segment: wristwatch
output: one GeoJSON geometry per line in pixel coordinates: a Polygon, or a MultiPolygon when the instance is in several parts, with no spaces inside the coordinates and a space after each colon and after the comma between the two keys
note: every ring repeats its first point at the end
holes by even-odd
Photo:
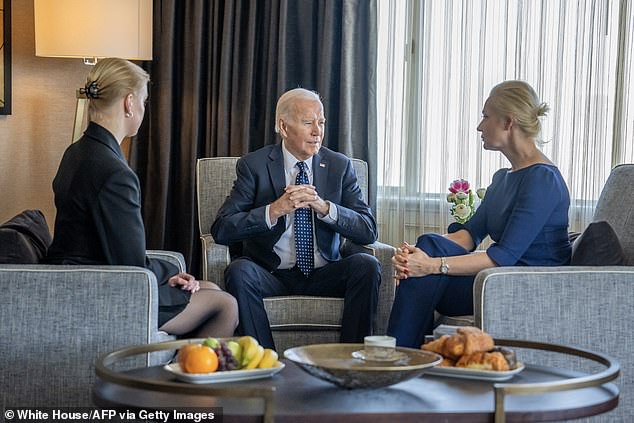
{"type": "Polygon", "coordinates": [[[440,273],[444,275],[447,275],[449,271],[449,267],[447,263],[447,259],[446,257],[442,257],[440,258],[441,262],[439,269],[440,273]]]}

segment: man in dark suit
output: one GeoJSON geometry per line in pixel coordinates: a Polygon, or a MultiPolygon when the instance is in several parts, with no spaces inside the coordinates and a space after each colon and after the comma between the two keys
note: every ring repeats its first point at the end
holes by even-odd
{"type": "Polygon", "coordinates": [[[215,242],[226,245],[241,244],[241,255],[233,260],[225,271],[225,288],[239,301],[239,333],[254,336],[264,347],[275,348],[262,299],[266,297],[297,294],[345,298],[340,342],[362,342],[364,336],[369,335],[376,310],[380,280],[380,264],[373,256],[361,253],[342,258],[339,251],[342,236],[358,244],[373,243],[377,238],[376,223],[369,207],[363,200],[351,161],[345,156],[321,146],[325,122],[323,106],[317,93],[299,88],[284,93],[277,103],[275,131],[282,137],[282,144],[264,147],[241,158],[236,165],[237,178],[230,195],[220,209],[211,229],[215,242]]]}

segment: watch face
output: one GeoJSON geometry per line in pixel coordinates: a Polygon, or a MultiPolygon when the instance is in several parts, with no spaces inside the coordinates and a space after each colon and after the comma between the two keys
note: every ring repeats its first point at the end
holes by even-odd
{"type": "Polygon", "coordinates": [[[441,259],[441,264],[439,269],[441,274],[447,274],[449,269],[449,267],[447,264],[446,259],[447,258],[443,257],[441,259]]]}

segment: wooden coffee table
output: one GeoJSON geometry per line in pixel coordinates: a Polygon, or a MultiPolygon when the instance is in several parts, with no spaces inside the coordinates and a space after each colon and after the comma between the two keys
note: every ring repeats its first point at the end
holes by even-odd
{"type": "MultiPolygon", "coordinates": [[[[285,361],[286,366],[278,375],[265,379],[217,384],[197,385],[177,381],[172,374],[157,366],[117,373],[107,369],[107,365],[124,356],[146,352],[161,344],[148,345],[120,350],[100,358],[96,365],[99,378],[93,388],[93,400],[98,407],[137,410],[170,410],[180,408],[207,410],[211,408],[222,408],[223,422],[260,422],[263,418],[280,422],[435,422],[445,420],[455,422],[528,421],[556,421],[590,416],[610,411],[618,405],[619,389],[610,381],[618,376],[619,364],[604,355],[555,345],[529,343],[561,352],[580,351],[582,356],[602,362],[608,369],[595,375],[586,375],[567,370],[531,365],[505,383],[426,375],[385,388],[369,390],[345,390],[307,374],[292,362],[285,361]],[[557,391],[562,384],[574,384],[577,389],[557,391]],[[496,408],[501,400],[503,407],[496,415],[496,408]],[[522,395],[540,388],[541,393],[522,395]]],[[[496,340],[496,345],[527,346],[525,341],[496,340]]],[[[162,345],[177,348],[188,341],[170,341],[162,345]]]]}

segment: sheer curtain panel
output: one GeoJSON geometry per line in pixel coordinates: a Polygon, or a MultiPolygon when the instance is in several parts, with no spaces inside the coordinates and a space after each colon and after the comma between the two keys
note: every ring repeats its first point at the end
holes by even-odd
{"type": "Polygon", "coordinates": [[[560,167],[571,193],[571,230],[581,231],[590,220],[601,189],[612,167],[634,159],[633,143],[634,127],[632,36],[634,19],[631,1],[592,0],[577,2],[562,0],[537,1],[501,0],[426,1],[379,1],[378,98],[379,175],[378,214],[381,241],[395,245],[405,241],[412,242],[422,233],[432,231],[444,232],[452,220],[446,200],[447,188],[452,179],[465,178],[476,188],[486,187],[497,168],[510,166],[500,153],[483,151],[477,130],[482,106],[493,86],[507,79],[521,79],[530,83],[552,108],[545,121],[540,148],[560,167]]]}

